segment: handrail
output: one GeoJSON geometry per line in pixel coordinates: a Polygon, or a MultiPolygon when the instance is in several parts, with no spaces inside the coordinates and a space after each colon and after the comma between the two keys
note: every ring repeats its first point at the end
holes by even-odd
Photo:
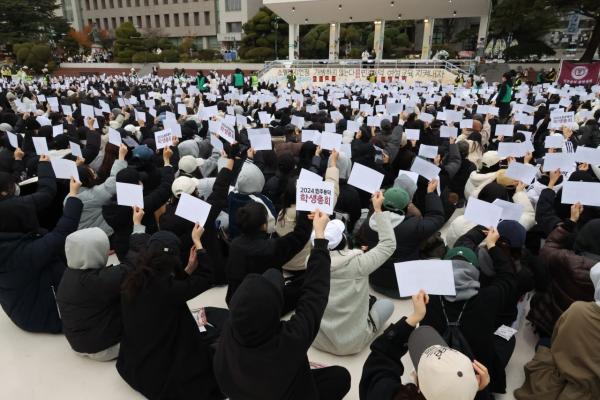
{"type": "Polygon", "coordinates": [[[372,60],[366,61],[359,59],[347,59],[331,61],[329,60],[303,60],[274,60],[265,62],[264,66],[258,73],[259,77],[263,75],[271,69],[276,67],[283,68],[322,68],[326,67],[341,68],[357,68],[355,67],[376,68],[442,68],[454,74],[462,74],[467,75],[473,72],[475,68],[475,60],[465,59],[441,60],[427,59],[429,60],[415,59],[372,60]]]}

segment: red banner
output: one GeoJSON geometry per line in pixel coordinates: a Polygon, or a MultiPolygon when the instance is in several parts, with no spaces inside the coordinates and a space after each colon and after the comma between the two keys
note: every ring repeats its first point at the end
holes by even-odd
{"type": "Polygon", "coordinates": [[[575,63],[567,61],[562,61],[558,81],[559,84],[579,85],[592,85],[598,83],[600,76],[600,62],[586,63],[575,63]]]}

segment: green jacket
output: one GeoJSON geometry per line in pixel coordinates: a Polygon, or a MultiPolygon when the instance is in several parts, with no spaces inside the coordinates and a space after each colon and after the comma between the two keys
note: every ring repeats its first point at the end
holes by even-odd
{"type": "Polygon", "coordinates": [[[197,79],[197,87],[200,92],[203,92],[207,90],[208,89],[206,83],[206,77],[204,76],[198,76],[197,79]]]}
{"type": "Polygon", "coordinates": [[[235,73],[233,76],[233,81],[234,87],[239,88],[243,87],[244,83],[244,77],[242,73],[235,73]]]}
{"type": "Polygon", "coordinates": [[[258,87],[259,83],[259,81],[258,76],[254,75],[252,75],[250,79],[251,79],[251,86],[254,88],[258,87]]]}

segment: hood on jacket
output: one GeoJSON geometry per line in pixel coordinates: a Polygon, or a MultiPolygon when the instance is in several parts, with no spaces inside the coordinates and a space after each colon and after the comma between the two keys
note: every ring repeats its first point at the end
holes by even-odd
{"type": "Polygon", "coordinates": [[[468,300],[476,295],[479,291],[480,285],[479,278],[480,272],[476,267],[467,261],[459,260],[452,260],[452,266],[456,290],[456,296],[444,296],[445,299],[451,302],[468,300]]]}
{"type": "Polygon", "coordinates": [[[409,176],[402,174],[397,177],[394,181],[394,186],[398,187],[405,190],[409,195],[411,200],[412,199],[417,189],[417,185],[409,176]]]}
{"type": "Polygon", "coordinates": [[[19,201],[18,197],[12,196],[0,202],[0,232],[23,233],[37,232],[39,229],[39,223],[35,207],[31,204],[23,201],[19,201]]]}
{"type": "Polygon", "coordinates": [[[594,299],[597,304],[600,305],[600,262],[599,262],[594,265],[590,271],[590,278],[594,286],[595,290],[594,299]]]}
{"type": "Polygon", "coordinates": [[[497,199],[501,199],[507,201],[511,201],[509,198],[508,193],[505,187],[495,182],[491,182],[484,187],[478,194],[478,199],[491,203],[497,199]]]}
{"type": "Polygon", "coordinates": [[[347,155],[340,153],[338,157],[338,159],[336,165],[339,171],[339,179],[342,180],[346,180],[349,178],[351,170],[351,161],[349,157],[349,155],[347,155]]]}
{"type": "Polygon", "coordinates": [[[68,267],[72,269],[99,269],[105,267],[108,259],[108,253],[110,249],[109,240],[105,232],[96,227],[79,230],[67,236],[65,243],[65,251],[68,267]]]}
{"type": "Polygon", "coordinates": [[[580,229],[576,237],[573,249],[578,253],[590,253],[596,256],[600,256],[600,218],[589,221],[580,229]]]}
{"type": "MultiPolygon", "coordinates": [[[[405,219],[405,215],[401,215],[390,211],[383,211],[384,218],[390,221],[393,229],[402,223],[405,219]]],[[[377,223],[373,213],[369,219],[369,227],[374,231],[379,233],[377,223]]]]}
{"type": "Polygon", "coordinates": [[[197,144],[195,140],[191,139],[182,142],[178,145],[178,149],[180,158],[181,158],[187,155],[191,155],[195,158],[199,158],[199,149],[197,144]]]}
{"type": "Polygon", "coordinates": [[[280,272],[274,269],[269,269],[262,275],[249,273],[234,294],[229,304],[231,325],[233,336],[238,343],[247,347],[256,347],[274,338],[280,328],[280,317],[283,306],[283,292],[284,280],[280,272]]]}
{"type": "Polygon", "coordinates": [[[265,182],[264,176],[260,169],[254,164],[249,162],[245,162],[238,176],[235,188],[239,193],[246,194],[261,193],[263,189],[265,182]]]}

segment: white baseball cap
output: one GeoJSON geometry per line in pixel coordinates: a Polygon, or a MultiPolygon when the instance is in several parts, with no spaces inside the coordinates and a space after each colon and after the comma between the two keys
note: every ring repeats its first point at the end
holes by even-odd
{"type": "MultiPolygon", "coordinates": [[[[344,223],[340,220],[335,219],[329,221],[325,229],[324,238],[329,241],[328,244],[328,249],[330,250],[334,249],[339,245],[342,240],[345,227],[344,223]]],[[[315,234],[314,230],[311,235],[311,241],[314,246],[315,234]]]]}
{"type": "Polygon", "coordinates": [[[192,178],[185,176],[181,176],[174,180],[172,184],[172,192],[175,197],[179,198],[182,193],[193,194],[197,187],[199,180],[194,178],[192,178]]]}
{"type": "Polygon", "coordinates": [[[427,400],[473,400],[478,392],[478,383],[471,360],[462,353],[450,348],[436,330],[429,326],[421,326],[412,332],[408,341],[408,348],[411,359],[417,371],[419,389],[427,400]]]}

